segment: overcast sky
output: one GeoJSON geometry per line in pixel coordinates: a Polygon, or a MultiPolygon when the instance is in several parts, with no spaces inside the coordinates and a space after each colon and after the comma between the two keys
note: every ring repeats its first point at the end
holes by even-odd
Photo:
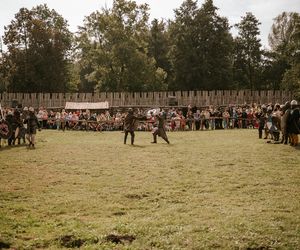
{"type": "MultiPolygon", "coordinates": [[[[8,25],[20,8],[25,7],[29,9],[39,4],[46,3],[50,9],[54,9],[67,20],[70,26],[70,30],[73,32],[77,31],[77,26],[82,25],[84,17],[96,10],[106,6],[110,8],[112,5],[113,0],[0,0],[1,5],[0,10],[0,35],[4,35],[4,26],[8,25]]],[[[246,12],[251,12],[258,18],[261,23],[260,28],[261,34],[261,38],[263,46],[268,46],[268,40],[267,38],[274,18],[284,11],[293,12],[300,12],[300,0],[214,0],[214,4],[219,8],[219,13],[229,19],[229,23],[232,25],[239,22],[246,12]]],[[[146,3],[150,6],[150,20],[157,18],[171,19],[174,18],[174,9],[179,8],[183,1],[184,0],[136,0],[137,4],[146,3]]],[[[205,0],[198,0],[199,7],[205,0]]],[[[236,33],[233,29],[232,32],[235,36],[236,33]]]]}

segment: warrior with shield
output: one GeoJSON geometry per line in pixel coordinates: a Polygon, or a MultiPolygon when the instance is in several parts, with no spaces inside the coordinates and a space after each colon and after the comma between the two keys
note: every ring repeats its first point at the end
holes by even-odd
{"type": "Polygon", "coordinates": [[[0,105],[0,136],[0,148],[1,146],[1,139],[7,140],[12,137],[12,129],[11,124],[7,121],[4,119],[6,118],[2,109],[1,104],[0,105]]]}

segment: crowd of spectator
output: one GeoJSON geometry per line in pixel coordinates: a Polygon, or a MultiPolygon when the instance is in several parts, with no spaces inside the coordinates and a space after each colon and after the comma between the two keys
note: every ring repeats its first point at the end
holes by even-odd
{"type": "MultiPolygon", "coordinates": [[[[228,129],[239,128],[258,128],[258,120],[256,116],[261,109],[260,105],[253,104],[251,105],[232,105],[219,107],[211,106],[201,108],[189,105],[188,107],[151,109],[143,108],[136,109],[134,113],[148,117],[143,121],[139,121],[136,125],[137,131],[150,131],[155,121],[155,114],[161,111],[164,113],[166,121],[166,131],[173,131],[200,130],[228,129]]],[[[102,111],[82,110],[70,111],[64,109],[58,110],[53,110],[41,107],[36,111],[36,115],[40,124],[43,129],[70,130],[114,131],[123,129],[123,121],[126,115],[127,109],[113,109],[102,111]]],[[[15,111],[13,109],[4,107],[3,112],[4,116],[15,111]]],[[[27,106],[22,109],[18,109],[21,113],[27,110],[27,106]]]]}

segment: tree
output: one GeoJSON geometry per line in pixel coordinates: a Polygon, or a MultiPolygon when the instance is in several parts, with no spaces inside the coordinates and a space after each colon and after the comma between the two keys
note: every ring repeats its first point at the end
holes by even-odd
{"type": "Polygon", "coordinates": [[[195,90],[200,89],[225,89],[229,88],[231,82],[232,62],[231,64],[232,46],[232,37],[229,31],[230,27],[226,18],[220,17],[217,13],[217,9],[213,4],[213,0],[206,0],[199,10],[197,6],[197,1],[189,0],[185,0],[179,9],[175,10],[175,21],[171,23],[170,30],[170,36],[173,43],[172,58],[173,67],[175,77],[173,89],[195,90]]]}
{"type": "Polygon", "coordinates": [[[7,64],[5,56],[1,53],[0,56],[0,93],[5,92],[9,83],[8,80],[9,76],[8,73],[7,64]]]}
{"type": "Polygon", "coordinates": [[[179,89],[185,90],[188,89],[196,89],[196,86],[193,86],[195,83],[192,70],[193,66],[197,62],[197,58],[194,45],[192,41],[195,40],[193,34],[193,30],[196,26],[195,22],[195,18],[197,14],[198,9],[196,1],[191,0],[187,0],[182,3],[179,9],[175,9],[175,21],[170,23],[170,39],[172,43],[171,57],[174,74],[174,78],[170,89],[180,90],[179,89]]]}
{"type": "Polygon", "coordinates": [[[232,80],[232,64],[233,42],[232,36],[230,33],[230,27],[227,18],[218,16],[217,12],[218,8],[214,6],[212,0],[207,0],[203,5],[197,19],[199,31],[198,36],[202,42],[198,54],[202,55],[204,63],[206,61],[207,66],[203,63],[205,69],[209,69],[203,72],[204,89],[226,89],[231,88],[232,80]]]}
{"type": "Polygon", "coordinates": [[[265,51],[263,57],[262,63],[261,82],[261,87],[265,89],[279,90],[281,87],[283,76],[289,66],[286,60],[279,58],[277,54],[273,51],[265,51]]]}
{"type": "Polygon", "coordinates": [[[137,5],[134,1],[114,0],[112,9],[104,9],[93,13],[85,19],[84,26],[80,28],[78,39],[79,62],[82,66],[81,73],[88,82],[96,83],[96,87],[102,91],[143,91],[164,89],[162,80],[165,73],[156,67],[156,63],[154,58],[148,56],[148,36],[149,32],[147,24],[149,16],[147,4],[137,5]]]}
{"type": "Polygon", "coordinates": [[[235,84],[238,88],[257,89],[261,88],[260,83],[261,67],[263,51],[261,49],[261,45],[260,40],[258,37],[260,33],[258,26],[261,24],[252,13],[248,12],[242,19],[240,23],[236,24],[235,26],[238,30],[238,36],[235,40],[234,68],[234,78],[235,84]]]}
{"type": "Polygon", "coordinates": [[[299,13],[291,12],[283,12],[283,13],[277,16],[274,20],[274,22],[272,26],[271,31],[268,37],[270,46],[273,51],[282,52],[286,52],[287,48],[291,42],[292,42],[296,32],[299,27],[299,13]]]}
{"type": "Polygon", "coordinates": [[[151,23],[151,25],[149,39],[148,55],[149,57],[153,57],[155,59],[156,65],[157,70],[161,69],[162,71],[166,73],[166,77],[162,80],[164,80],[164,85],[168,85],[170,80],[171,80],[171,73],[172,69],[170,60],[169,56],[170,46],[169,38],[167,30],[166,25],[163,21],[159,21],[155,18],[151,23]]]}
{"type": "Polygon", "coordinates": [[[269,35],[269,41],[272,51],[274,55],[273,63],[274,67],[280,63],[284,66],[280,72],[281,87],[284,89],[293,90],[300,90],[300,14],[293,12],[283,12],[282,14],[277,16],[274,20],[271,31],[269,35]]]}
{"type": "Polygon", "coordinates": [[[47,5],[40,5],[30,10],[23,8],[15,15],[15,19],[11,21],[11,24],[5,27],[4,44],[6,44],[8,51],[5,55],[8,69],[9,81],[8,90],[15,92],[57,92],[69,90],[69,74],[68,70],[69,64],[69,59],[72,43],[72,35],[67,26],[67,22],[54,10],[48,9],[47,5]]]}

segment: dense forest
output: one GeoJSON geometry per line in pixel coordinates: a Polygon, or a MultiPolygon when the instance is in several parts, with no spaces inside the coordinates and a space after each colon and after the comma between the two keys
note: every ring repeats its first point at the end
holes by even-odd
{"type": "Polygon", "coordinates": [[[282,89],[300,91],[300,13],[280,12],[274,20],[269,37],[270,50],[263,49],[259,36],[259,20],[251,13],[246,13],[235,26],[239,34],[233,38],[228,19],[219,15],[213,0],[206,0],[202,6],[198,6],[197,1],[185,0],[175,11],[174,20],[149,20],[149,6],[145,4],[138,5],[135,1],[114,0],[112,7],[97,10],[86,17],[76,33],[70,32],[67,22],[60,14],[44,5],[39,5],[31,9],[22,8],[5,28],[5,32],[2,40],[7,49],[0,53],[0,92],[70,92],[123,91],[155,91],[176,90],[249,89],[253,90],[268,89],[282,89]]]}

